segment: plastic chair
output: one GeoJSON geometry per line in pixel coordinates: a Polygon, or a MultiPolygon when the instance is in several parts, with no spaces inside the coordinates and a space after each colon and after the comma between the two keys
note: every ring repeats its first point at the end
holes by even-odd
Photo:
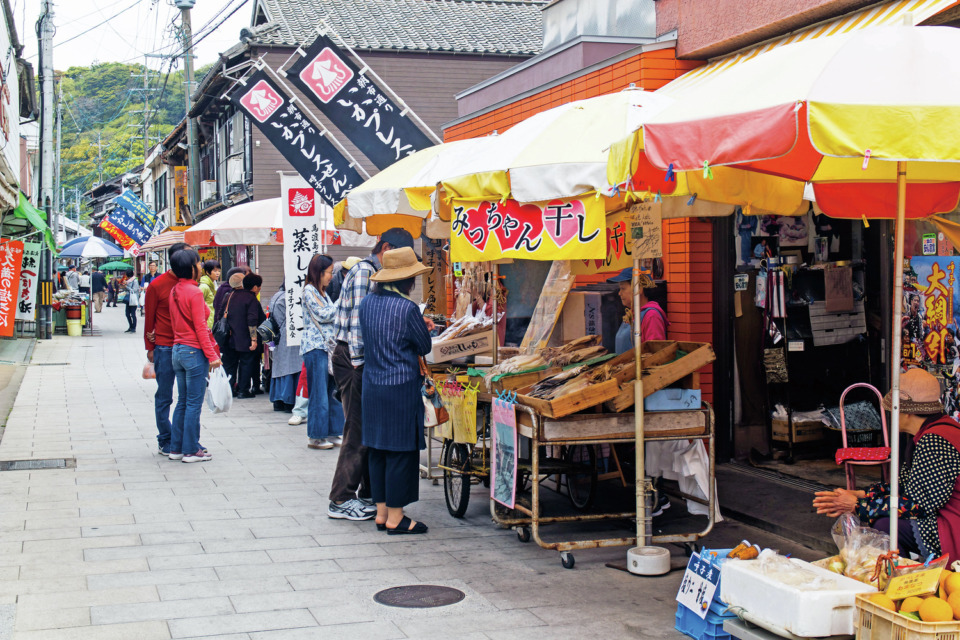
{"type": "Polygon", "coordinates": [[[855,466],[881,465],[881,480],[887,483],[889,474],[888,469],[891,451],[886,422],[886,415],[882,406],[882,394],[872,385],[865,383],[858,383],[850,386],[842,394],[839,405],[841,424],[842,448],[837,450],[835,457],[837,465],[844,464],[848,491],[856,489],[855,476],[855,466]],[[848,392],[858,388],[870,389],[877,397],[880,404],[880,413],[881,427],[884,443],[883,447],[847,447],[846,418],[844,407],[844,402],[848,392]]]}

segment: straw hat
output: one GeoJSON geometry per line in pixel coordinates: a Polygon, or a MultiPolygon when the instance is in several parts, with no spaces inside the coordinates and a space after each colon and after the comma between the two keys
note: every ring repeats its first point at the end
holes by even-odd
{"type": "Polygon", "coordinates": [[[413,249],[408,247],[398,248],[383,253],[382,264],[383,268],[369,279],[375,282],[393,282],[403,280],[432,271],[432,268],[426,266],[419,262],[413,249]]]}
{"type": "Polygon", "coordinates": [[[355,265],[361,261],[361,258],[352,256],[344,260],[342,264],[342,268],[347,270],[351,270],[355,265]]]}
{"type": "MultiPolygon", "coordinates": [[[[900,412],[904,414],[917,415],[924,415],[942,413],[943,407],[940,398],[941,391],[939,381],[934,376],[923,369],[913,367],[900,376],[900,412]]],[[[883,398],[882,406],[888,411],[892,411],[892,389],[883,398]]]]}

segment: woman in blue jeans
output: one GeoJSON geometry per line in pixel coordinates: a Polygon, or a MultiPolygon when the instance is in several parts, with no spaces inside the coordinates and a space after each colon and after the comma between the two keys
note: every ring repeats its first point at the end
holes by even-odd
{"type": "Polygon", "coordinates": [[[199,445],[200,414],[205,393],[208,372],[221,366],[220,356],[207,323],[210,311],[199,288],[198,282],[203,270],[199,255],[194,249],[183,249],[173,254],[171,261],[172,270],[179,280],[170,293],[170,312],[174,335],[172,363],[178,390],[178,397],[171,426],[170,459],[190,463],[211,460],[211,455],[199,445]]]}
{"type": "Polygon", "coordinates": [[[344,415],[341,403],[333,395],[335,387],[328,369],[329,347],[333,342],[333,321],[338,307],[325,292],[333,276],[333,259],[326,255],[315,255],[308,266],[302,301],[304,329],[301,335],[300,352],[307,370],[309,397],[307,417],[308,449],[330,449],[342,442],[344,415]]]}

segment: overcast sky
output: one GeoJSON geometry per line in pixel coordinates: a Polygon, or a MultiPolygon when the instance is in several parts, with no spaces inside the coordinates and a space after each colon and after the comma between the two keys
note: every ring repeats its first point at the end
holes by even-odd
{"type": "MultiPolygon", "coordinates": [[[[175,20],[179,23],[179,10],[172,6],[171,0],[53,0],[56,31],[54,38],[54,68],[63,71],[72,66],[87,66],[94,62],[144,62],[144,53],[168,54],[179,49],[170,26],[175,20]],[[70,39],[92,28],[89,33],[70,39]]],[[[197,0],[191,14],[195,37],[200,37],[210,29],[204,25],[214,25],[236,8],[236,13],[196,44],[196,67],[214,61],[219,53],[238,43],[240,30],[249,24],[255,0],[197,0]]],[[[12,0],[18,37],[25,46],[24,56],[37,68],[37,42],[35,24],[42,10],[43,0],[12,0]]],[[[167,62],[158,58],[150,58],[147,65],[152,69],[166,71],[167,62]]]]}

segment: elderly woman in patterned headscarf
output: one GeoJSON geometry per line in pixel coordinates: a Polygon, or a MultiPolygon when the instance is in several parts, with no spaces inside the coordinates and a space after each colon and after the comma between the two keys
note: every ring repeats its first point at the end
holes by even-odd
{"type": "MultiPolygon", "coordinates": [[[[960,559],[960,430],[960,423],[944,415],[939,380],[921,368],[907,370],[901,377],[900,396],[900,431],[912,435],[900,474],[900,498],[898,516],[899,547],[902,554],[913,552],[924,558],[933,555],[949,554],[951,562],[960,559]]],[[[818,512],[832,518],[847,513],[855,513],[864,524],[885,532],[890,530],[889,508],[890,496],[888,483],[878,483],[859,491],[839,489],[817,493],[813,503],[818,512]]],[[[884,408],[891,411],[892,395],[888,392],[883,401],[884,408]]]]}

